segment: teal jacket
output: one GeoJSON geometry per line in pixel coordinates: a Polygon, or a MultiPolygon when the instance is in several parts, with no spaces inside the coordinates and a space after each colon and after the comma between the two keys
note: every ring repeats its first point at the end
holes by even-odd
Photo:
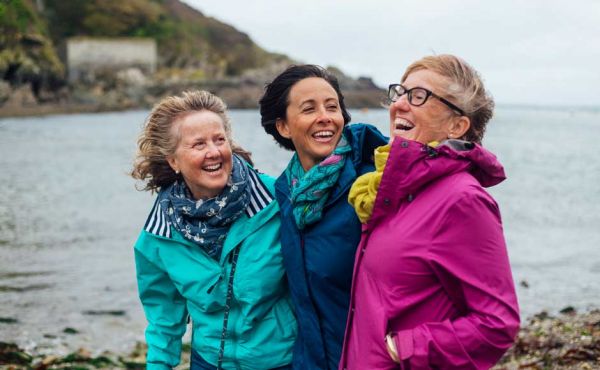
{"type": "Polygon", "coordinates": [[[279,208],[273,196],[273,179],[264,175],[258,175],[251,169],[252,198],[246,212],[233,223],[225,241],[221,258],[218,262],[210,257],[198,246],[188,241],[169,225],[163,217],[158,202],[154,207],[135,245],[135,256],[139,294],[148,322],[146,333],[148,369],[169,369],[179,364],[181,351],[181,338],[185,332],[189,315],[193,326],[192,346],[207,362],[216,365],[221,338],[228,282],[231,270],[231,257],[236,246],[241,245],[233,285],[233,298],[228,320],[227,338],[225,342],[223,367],[241,369],[265,369],[278,367],[291,363],[293,345],[296,337],[297,325],[291,307],[279,241],[280,233],[279,208]]]}

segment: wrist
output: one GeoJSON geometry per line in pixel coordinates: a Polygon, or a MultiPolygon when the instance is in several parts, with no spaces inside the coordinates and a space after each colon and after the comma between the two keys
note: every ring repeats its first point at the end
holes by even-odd
{"type": "Polygon", "coordinates": [[[395,334],[390,332],[386,335],[385,340],[386,344],[386,348],[390,357],[394,362],[399,364],[400,362],[396,345],[394,338],[395,334]]]}

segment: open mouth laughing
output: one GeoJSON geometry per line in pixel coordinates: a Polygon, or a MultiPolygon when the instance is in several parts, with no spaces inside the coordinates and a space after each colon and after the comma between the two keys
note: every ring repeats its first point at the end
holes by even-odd
{"type": "Polygon", "coordinates": [[[219,163],[208,165],[202,167],[202,170],[211,173],[213,173],[219,171],[223,166],[223,162],[219,163]]]}
{"type": "Polygon", "coordinates": [[[414,128],[414,124],[406,120],[400,118],[396,118],[395,122],[394,120],[395,129],[398,130],[404,131],[408,131],[414,128]]]}
{"type": "Polygon", "coordinates": [[[334,131],[328,130],[324,130],[313,133],[312,136],[316,141],[323,142],[327,142],[331,140],[334,136],[334,131]]]}

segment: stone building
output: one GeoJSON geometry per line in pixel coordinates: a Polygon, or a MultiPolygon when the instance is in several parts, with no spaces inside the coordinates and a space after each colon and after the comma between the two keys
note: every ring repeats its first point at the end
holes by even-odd
{"type": "Polygon", "coordinates": [[[122,70],[130,68],[137,68],[145,74],[150,74],[155,72],[157,64],[157,49],[155,40],[144,38],[89,38],[77,37],[66,40],[66,59],[68,71],[68,78],[70,82],[75,82],[90,74],[94,75],[100,72],[104,72],[111,71],[115,73],[122,70]]]}

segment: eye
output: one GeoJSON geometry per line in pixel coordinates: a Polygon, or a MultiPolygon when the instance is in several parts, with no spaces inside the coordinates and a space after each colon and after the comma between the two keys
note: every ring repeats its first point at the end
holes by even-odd
{"type": "Polygon", "coordinates": [[[337,111],[338,109],[338,105],[336,104],[329,104],[326,106],[327,110],[332,111],[337,111]]]}
{"type": "Polygon", "coordinates": [[[314,111],[314,107],[312,106],[305,106],[307,107],[303,107],[301,111],[303,113],[310,113],[314,111]]]}
{"type": "Polygon", "coordinates": [[[219,144],[223,144],[223,143],[227,142],[227,138],[223,136],[222,137],[218,137],[215,141],[219,144]]]}
{"type": "Polygon", "coordinates": [[[205,143],[204,141],[198,141],[193,144],[193,148],[196,149],[200,150],[204,148],[206,144],[205,143]]]}
{"type": "Polygon", "coordinates": [[[425,90],[419,89],[416,89],[412,90],[412,99],[415,103],[419,103],[424,102],[427,97],[427,93],[425,90]]]}

